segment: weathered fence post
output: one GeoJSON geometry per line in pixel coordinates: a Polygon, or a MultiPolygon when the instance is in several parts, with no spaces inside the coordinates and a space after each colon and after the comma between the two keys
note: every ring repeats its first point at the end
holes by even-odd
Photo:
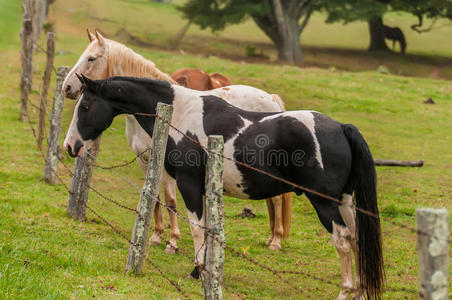
{"type": "Polygon", "coordinates": [[[416,210],[417,220],[417,230],[421,232],[417,236],[417,247],[419,263],[419,278],[420,284],[419,299],[445,300],[448,299],[448,256],[449,246],[448,242],[449,232],[449,228],[448,213],[446,209],[441,209],[424,208],[416,210]]]}
{"type": "Polygon", "coordinates": [[[167,143],[169,130],[169,123],[171,120],[173,110],[172,106],[158,102],[157,109],[158,119],[156,117],[152,140],[152,147],[150,151],[149,161],[145,183],[141,193],[137,211],[138,211],[132,234],[131,243],[127,259],[126,271],[132,271],[137,274],[141,272],[143,261],[145,257],[145,251],[150,223],[157,199],[160,193],[160,186],[167,143]]]}
{"type": "Polygon", "coordinates": [[[92,149],[86,149],[81,157],[76,158],[75,161],[73,175],[71,179],[71,184],[67,211],[74,219],[84,221],[86,220],[86,207],[88,200],[89,190],[94,164],[99,150],[101,137],[98,137],[94,143],[92,149]]]}
{"type": "Polygon", "coordinates": [[[28,108],[27,108],[29,92],[31,91],[32,81],[32,74],[33,46],[31,41],[32,31],[32,21],[28,14],[26,6],[24,6],[24,10],[23,27],[21,33],[22,46],[21,51],[21,79],[20,83],[21,93],[21,102],[20,119],[24,122],[28,122],[28,108]]]}
{"type": "Polygon", "coordinates": [[[55,180],[57,171],[58,155],[58,148],[62,117],[62,113],[64,104],[64,96],[62,92],[62,85],[65,78],[70,68],[66,66],[61,66],[63,67],[58,67],[56,80],[56,84],[53,105],[52,110],[52,114],[50,122],[50,129],[47,153],[46,160],[46,164],[44,172],[44,176],[47,182],[51,184],[55,184],[55,180]]]}
{"type": "Polygon", "coordinates": [[[223,297],[222,290],[224,255],[224,246],[225,241],[224,228],[224,218],[222,198],[223,192],[223,160],[224,142],[222,136],[214,135],[210,135],[208,141],[208,145],[209,151],[206,169],[206,177],[205,184],[206,192],[205,196],[206,222],[207,227],[211,229],[211,234],[206,234],[206,248],[205,265],[206,271],[204,285],[205,300],[221,300],[223,297]]]}
{"type": "Polygon", "coordinates": [[[37,137],[38,148],[42,150],[42,143],[44,135],[45,121],[46,114],[48,105],[47,106],[48,91],[50,83],[51,75],[54,65],[55,41],[55,34],[52,32],[47,32],[47,48],[46,53],[47,59],[46,66],[43,79],[43,83],[41,96],[39,117],[38,138],[37,137]]]}

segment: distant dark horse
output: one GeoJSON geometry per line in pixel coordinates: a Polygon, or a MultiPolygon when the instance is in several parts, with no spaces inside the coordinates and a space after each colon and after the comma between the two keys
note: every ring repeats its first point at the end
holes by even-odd
{"type": "Polygon", "coordinates": [[[393,43],[392,47],[394,50],[395,44],[395,42],[398,41],[400,46],[401,53],[405,55],[406,46],[407,46],[405,38],[403,33],[400,28],[396,27],[391,27],[384,25],[384,35],[386,39],[390,39],[393,43]]]}

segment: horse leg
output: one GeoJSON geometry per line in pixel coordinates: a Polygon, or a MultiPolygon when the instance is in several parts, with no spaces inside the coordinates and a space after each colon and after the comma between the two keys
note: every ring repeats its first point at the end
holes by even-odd
{"type": "Polygon", "coordinates": [[[163,235],[164,227],[162,214],[161,210],[161,206],[157,201],[155,206],[154,213],[154,231],[149,241],[151,245],[159,245],[161,242],[161,236],[163,235]]]}
{"type": "Polygon", "coordinates": [[[269,246],[270,251],[271,250],[277,250],[281,249],[281,241],[283,237],[283,233],[282,212],[282,202],[283,200],[281,195],[271,198],[274,208],[274,220],[273,233],[272,231],[273,238],[269,246]]]}
{"type": "Polygon", "coordinates": [[[332,240],[335,247],[339,255],[340,262],[341,266],[341,271],[342,287],[339,295],[336,300],[346,300],[351,294],[354,289],[353,284],[352,258],[351,255],[351,244],[350,242],[351,234],[350,230],[346,227],[337,224],[333,221],[333,227],[332,240]]]}
{"type": "MultiPolygon", "coordinates": [[[[149,240],[150,245],[158,245],[161,243],[160,240],[164,230],[163,220],[161,211],[160,206],[161,205],[157,202],[155,206],[154,213],[154,230],[152,235],[150,239],[149,240]]],[[[146,175],[147,173],[148,160],[140,156],[137,161],[144,174],[146,175]]]]}
{"type": "Polygon", "coordinates": [[[202,275],[202,270],[204,266],[205,240],[205,231],[203,227],[205,226],[205,211],[203,197],[203,193],[204,177],[200,174],[176,174],[177,185],[181,193],[188,211],[188,218],[190,222],[191,233],[194,241],[195,263],[195,267],[190,275],[194,278],[199,279],[202,275]]]}
{"type": "Polygon", "coordinates": [[[360,281],[359,272],[359,262],[356,225],[356,213],[353,202],[353,198],[351,194],[343,194],[342,201],[342,205],[338,207],[342,217],[347,227],[351,232],[351,248],[353,252],[354,256],[355,264],[355,293],[354,300],[363,300],[365,299],[361,285],[360,281]]]}
{"type": "Polygon", "coordinates": [[[271,243],[273,239],[274,229],[274,220],[275,222],[274,213],[274,207],[271,197],[270,199],[266,199],[266,203],[268,211],[269,216],[270,230],[270,236],[266,243],[266,244],[268,247],[271,243]]]}
{"type": "Polygon", "coordinates": [[[337,204],[324,199],[319,196],[308,193],[306,193],[307,196],[316,210],[319,219],[324,227],[331,233],[332,241],[338,253],[340,261],[341,268],[342,288],[336,300],[345,300],[349,298],[354,290],[353,283],[352,258],[351,255],[351,232],[344,221],[337,204]]]}
{"type": "Polygon", "coordinates": [[[392,40],[392,50],[395,51],[395,44],[396,40],[392,40]]]}
{"type": "MultiPolygon", "coordinates": [[[[168,209],[169,218],[170,224],[170,236],[169,243],[166,247],[165,251],[166,253],[175,254],[177,251],[177,243],[180,238],[180,231],[178,225],[177,217],[175,213],[174,213],[168,209]]],[[[166,172],[164,172],[163,179],[163,184],[165,196],[165,201],[167,206],[176,212],[176,181],[169,176],[166,172]]]]}

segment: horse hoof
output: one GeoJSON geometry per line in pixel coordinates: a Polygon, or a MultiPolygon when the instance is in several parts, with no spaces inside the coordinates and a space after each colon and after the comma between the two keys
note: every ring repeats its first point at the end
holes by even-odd
{"type": "Polygon", "coordinates": [[[193,271],[190,274],[191,277],[198,280],[200,278],[200,274],[198,268],[199,267],[195,267],[193,271]]]}
{"type": "Polygon", "coordinates": [[[176,254],[178,249],[178,248],[173,246],[169,244],[168,244],[165,249],[165,253],[170,254],[176,254]]]}
{"type": "Polygon", "coordinates": [[[281,246],[278,244],[270,244],[269,249],[270,250],[274,250],[272,251],[279,250],[281,249],[281,246]]]}
{"type": "Polygon", "coordinates": [[[154,233],[149,240],[150,245],[160,245],[161,243],[160,236],[154,233]]]}
{"type": "Polygon", "coordinates": [[[266,246],[270,246],[273,239],[273,238],[271,235],[270,237],[266,242],[266,246]]]}

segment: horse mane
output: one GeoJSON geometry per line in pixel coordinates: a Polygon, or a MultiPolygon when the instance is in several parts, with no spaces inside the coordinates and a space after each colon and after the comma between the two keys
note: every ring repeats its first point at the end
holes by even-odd
{"type": "Polygon", "coordinates": [[[165,81],[174,84],[178,84],[170,76],[157,68],[154,63],[133,51],[133,50],[125,46],[118,42],[111,40],[107,40],[109,48],[108,62],[109,77],[113,75],[112,71],[120,65],[121,71],[121,75],[125,76],[144,77],[165,81]]]}

